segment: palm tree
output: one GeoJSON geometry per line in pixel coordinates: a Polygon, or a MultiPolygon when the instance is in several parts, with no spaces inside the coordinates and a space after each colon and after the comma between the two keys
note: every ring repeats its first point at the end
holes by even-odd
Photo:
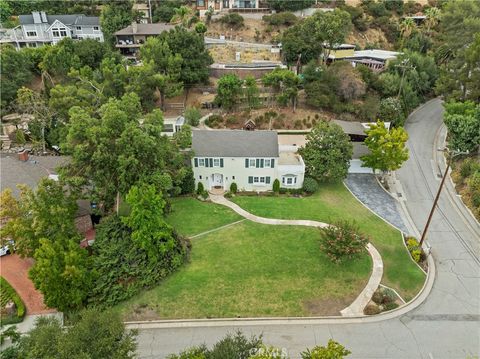
{"type": "Polygon", "coordinates": [[[403,45],[405,41],[405,39],[409,38],[412,33],[416,27],[416,25],[415,21],[411,18],[406,18],[401,22],[400,26],[400,30],[402,38],[401,46],[403,49],[403,45]]]}
{"type": "Polygon", "coordinates": [[[427,28],[427,32],[430,32],[430,29],[434,27],[438,22],[441,13],[439,9],[435,7],[431,7],[433,8],[428,8],[425,12],[426,17],[425,24],[427,28]]]}

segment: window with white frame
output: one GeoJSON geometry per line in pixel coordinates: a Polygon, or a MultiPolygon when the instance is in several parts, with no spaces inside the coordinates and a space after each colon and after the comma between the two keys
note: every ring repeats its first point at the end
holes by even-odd
{"type": "Polygon", "coordinates": [[[80,26],[76,26],[76,30],[78,31],[82,31],[82,27],[80,26]]]}
{"type": "Polygon", "coordinates": [[[214,158],[213,161],[213,166],[216,167],[220,167],[220,159],[218,158],[214,158]]]}
{"type": "Polygon", "coordinates": [[[35,31],[27,31],[26,33],[27,37],[37,37],[37,32],[35,31]]]}
{"type": "Polygon", "coordinates": [[[205,159],[203,158],[199,158],[198,160],[198,164],[200,167],[204,167],[205,165],[205,159]]]}
{"type": "Polygon", "coordinates": [[[254,159],[249,159],[249,167],[256,167],[256,160],[254,159]]]}
{"type": "Polygon", "coordinates": [[[260,177],[260,183],[265,183],[265,177],[260,177]]]}
{"type": "Polygon", "coordinates": [[[282,176],[282,184],[287,186],[291,186],[295,184],[296,184],[297,180],[296,176],[292,175],[285,175],[287,176],[282,176]]]}
{"type": "Polygon", "coordinates": [[[254,177],[253,179],[253,183],[259,183],[259,177],[254,177]]]}
{"type": "Polygon", "coordinates": [[[94,26],[93,29],[95,31],[99,31],[99,27],[98,26],[94,26]]]}
{"type": "Polygon", "coordinates": [[[271,160],[269,159],[265,159],[264,162],[264,167],[269,168],[271,167],[271,160]]]}
{"type": "Polygon", "coordinates": [[[60,35],[61,37],[65,37],[67,36],[67,32],[65,28],[60,28],[60,35]]]}

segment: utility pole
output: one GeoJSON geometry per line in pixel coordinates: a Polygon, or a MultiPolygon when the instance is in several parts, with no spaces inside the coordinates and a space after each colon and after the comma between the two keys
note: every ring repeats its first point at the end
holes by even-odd
{"type": "MultiPolygon", "coordinates": [[[[426,224],[424,230],[423,230],[421,239],[418,246],[422,247],[422,245],[426,237],[427,232],[436,207],[443,187],[446,178],[451,165],[451,161],[452,161],[454,157],[461,155],[467,154],[470,152],[466,151],[468,152],[454,152],[453,151],[452,156],[450,156],[447,161],[447,166],[443,175],[443,177],[439,187],[435,198],[426,224]]],[[[446,153],[450,154],[448,151],[446,153]]],[[[442,150],[440,151],[444,151],[446,150],[442,150]]]]}

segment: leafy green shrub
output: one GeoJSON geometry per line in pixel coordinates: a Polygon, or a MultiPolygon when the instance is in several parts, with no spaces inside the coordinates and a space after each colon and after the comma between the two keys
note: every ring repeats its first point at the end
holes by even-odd
{"type": "Polygon", "coordinates": [[[201,113],[199,109],[195,107],[187,107],[184,114],[185,119],[188,124],[192,126],[197,126],[199,125],[199,121],[201,117],[201,113]]]}
{"type": "Polygon", "coordinates": [[[237,193],[238,189],[237,184],[234,182],[233,181],[230,185],[230,192],[234,194],[237,193]]]}
{"type": "Polygon", "coordinates": [[[205,190],[201,193],[201,197],[205,200],[207,199],[209,195],[208,193],[209,192],[205,190]]]}
{"type": "Polygon", "coordinates": [[[377,305],[369,304],[364,309],[364,314],[367,315],[375,315],[380,313],[381,311],[379,307],[377,305]]]}
{"type": "Polygon", "coordinates": [[[472,158],[467,158],[461,163],[460,167],[460,171],[459,171],[462,178],[463,179],[470,177],[474,172],[480,171],[480,163],[476,161],[472,158]]]}
{"type": "Polygon", "coordinates": [[[15,305],[16,311],[16,316],[9,316],[5,317],[2,313],[1,324],[4,325],[18,323],[22,321],[24,316],[25,316],[26,310],[25,306],[23,302],[12,286],[2,277],[0,277],[0,307],[4,308],[7,303],[12,300],[15,305]]]}
{"type": "Polygon", "coordinates": [[[408,237],[406,242],[407,248],[410,252],[414,250],[419,248],[419,243],[416,239],[412,237],[408,237]]]}
{"type": "Polygon", "coordinates": [[[229,191],[225,193],[224,192],[224,197],[227,198],[231,198],[232,197],[232,193],[233,192],[229,191]]]}
{"type": "Polygon", "coordinates": [[[22,145],[26,143],[25,135],[23,131],[24,130],[18,129],[15,132],[15,142],[20,145],[22,145]]]}
{"type": "Polygon", "coordinates": [[[359,227],[355,222],[343,221],[338,221],[334,226],[330,226],[321,229],[321,242],[320,247],[332,261],[338,263],[347,258],[353,258],[364,252],[369,239],[363,234],[359,232],[359,227]]]}
{"type": "Polygon", "coordinates": [[[381,304],[383,300],[383,296],[381,292],[382,291],[376,290],[372,296],[372,301],[376,303],[377,304],[381,304]]]}
{"type": "Polygon", "coordinates": [[[418,263],[421,261],[422,255],[422,251],[419,249],[415,249],[411,251],[411,255],[414,261],[418,263]]]}
{"type": "Polygon", "coordinates": [[[280,181],[277,179],[275,179],[273,183],[272,188],[273,192],[274,192],[278,194],[280,191],[280,181]]]}
{"type": "Polygon", "coordinates": [[[96,238],[92,248],[94,253],[92,257],[93,263],[93,271],[97,274],[89,300],[92,305],[103,308],[112,306],[133,296],[143,289],[155,285],[183,264],[187,257],[190,247],[188,240],[173,232],[172,234],[173,240],[171,249],[166,250],[162,255],[156,256],[150,255],[148,249],[144,249],[136,243],[132,237],[132,230],[124,223],[123,218],[113,215],[102,220],[96,231],[96,238]]]}
{"type": "Polygon", "coordinates": [[[303,185],[303,190],[308,193],[315,193],[318,189],[318,182],[314,179],[310,177],[306,177],[304,180],[303,185]]]}
{"type": "Polygon", "coordinates": [[[192,194],[195,190],[195,181],[193,173],[193,170],[189,167],[186,174],[182,180],[181,184],[180,185],[182,194],[192,194]]]}
{"type": "Polygon", "coordinates": [[[222,124],[223,122],[223,118],[221,115],[213,114],[205,121],[205,124],[209,127],[215,128],[222,124]]]}
{"type": "Polygon", "coordinates": [[[278,13],[270,15],[266,15],[262,17],[262,19],[265,23],[270,25],[273,26],[291,26],[295,24],[298,20],[296,16],[291,12],[280,12],[282,13],[278,13]]]}
{"type": "Polygon", "coordinates": [[[238,29],[244,25],[244,18],[240,15],[237,13],[228,13],[220,18],[219,21],[224,24],[229,26],[230,27],[238,29]]]}
{"type": "Polygon", "coordinates": [[[200,195],[205,191],[204,186],[202,182],[199,182],[197,186],[197,191],[196,191],[198,195],[200,195]]]}
{"type": "Polygon", "coordinates": [[[383,298],[382,299],[382,304],[392,303],[396,301],[397,300],[397,296],[395,292],[389,288],[382,288],[381,290],[383,298]]]}
{"type": "Polygon", "coordinates": [[[306,351],[301,353],[302,359],[341,359],[347,356],[352,353],[346,349],[340,344],[331,339],[328,342],[327,346],[318,346],[306,351]]]}

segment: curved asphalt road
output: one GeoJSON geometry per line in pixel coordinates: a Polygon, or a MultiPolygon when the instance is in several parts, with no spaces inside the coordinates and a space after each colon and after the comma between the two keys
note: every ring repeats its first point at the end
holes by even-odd
{"type": "MultiPolygon", "coordinates": [[[[329,338],[334,338],[352,351],[351,358],[464,358],[478,356],[480,351],[479,309],[480,295],[479,288],[480,278],[479,251],[480,229],[477,224],[462,217],[454,203],[455,198],[444,191],[439,202],[439,208],[431,224],[428,239],[433,249],[437,267],[436,279],[432,290],[426,301],[414,310],[397,318],[370,323],[354,324],[273,324],[257,326],[242,326],[241,330],[248,334],[263,334],[265,343],[286,348],[292,358],[298,358],[301,351],[317,344],[325,344],[329,338]]],[[[411,151],[410,158],[397,175],[403,186],[407,200],[407,207],[417,227],[422,229],[439,183],[439,167],[433,161],[437,135],[442,124],[442,108],[440,100],[433,100],[423,106],[409,117],[406,128],[410,135],[409,146],[411,151]]],[[[218,327],[186,327],[182,328],[156,329],[140,329],[138,340],[139,344],[138,353],[141,358],[160,358],[189,346],[204,343],[211,345],[228,332],[234,330],[234,326],[218,327]]]]}

